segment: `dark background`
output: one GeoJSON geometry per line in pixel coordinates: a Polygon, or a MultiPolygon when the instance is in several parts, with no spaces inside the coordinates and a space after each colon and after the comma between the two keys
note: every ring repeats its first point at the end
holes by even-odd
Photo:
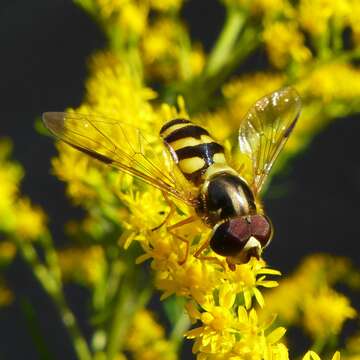
{"type": "MultiPolygon", "coordinates": [[[[79,105],[82,98],[86,73],[86,59],[93,51],[106,46],[105,38],[97,27],[84,12],[73,5],[70,0],[4,0],[0,0],[0,135],[12,138],[14,145],[14,158],[22,163],[26,172],[21,191],[46,210],[50,221],[50,226],[57,244],[62,244],[64,236],[62,229],[67,219],[81,216],[81,211],[69,205],[64,196],[64,185],[49,173],[51,157],[55,155],[53,141],[36,133],[33,120],[45,111],[62,110],[67,107],[79,105]]],[[[287,173],[275,178],[265,200],[268,213],[276,227],[276,236],[265,256],[271,265],[286,274],[296,267],[303,256],[317,252],[348,256],[359,266],[360,215],[359,116],[338,120],[315,138],[310,148],[293,161],[287,173]]],[[[0,359],[38,359],[39,355],[36,349],[44,341],[52,358],[69,360],[76,359],[66,333],[52,305],[22,261],[18,257],[5,275],[17,298],[9,308],[0,309],[0,359]]],[[[222,25],[224,14],[222,7],[214,0],[198,1],[192,0],[185,6],[184,15],[187,19],[193,36],[209,47],[222,25]]],[[[67,298],[78,317],[85,334],[90,333],[86,321],[86,293],[78,287],[70,286],[67,290],[67,298]]],[[[257,54],[251,59],[252,67],[261,67],[264,63],[263,54],[257,54]]],[[[301,348],[302,342],[294,333],[295,347],[301,348]]],[[[191,359],[188,345],[182,358],[191,359]]],[[[353,298],[353,305],[358,306],[359,298],[353,298]]],[[[249,70],[243,67],[240,71],[249,70]]]]}

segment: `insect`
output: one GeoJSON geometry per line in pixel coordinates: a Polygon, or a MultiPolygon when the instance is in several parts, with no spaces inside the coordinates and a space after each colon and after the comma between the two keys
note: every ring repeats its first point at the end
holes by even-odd
{"type": "MultiPolygon", "coordinates": [[[[206,129],[183,118],[173,119],[162,126],[159,136],[149,135],[138,128],[120,121],[95,115],[57,112],[48,112],[43,114],[44,124],[55,136],[76,149],[102,162],[132,175],[161,190],[167,200],[172,196],[194,208],[196,215],[168,227],[169,230],[192,222],[199,218],[212,229],[210,237],[194,255],[199,257],[202,251],[209,246],[217,254],[223,256],[231,269],[235,269],[235,265],[246,262],[253,256],[259,258],[264,248],[271,242],[274,227],[260,205],[260,193],[266,179],[274,163],[295,125],[300,113],[301,105],[300,97],[293,87],[284,87],[260,99],[250,109],[239,124],[238,140],[239,151],[251,160],[252,167],[251,176],[246,178],[232,167],[226,159],[223,146],[215,141],[206,129]]],[[[185,262],[189,249],[188,240],[179,238],[187,243],[185,262]]],[[[170,217],[170,212],[164,222],[170,217]]]]}

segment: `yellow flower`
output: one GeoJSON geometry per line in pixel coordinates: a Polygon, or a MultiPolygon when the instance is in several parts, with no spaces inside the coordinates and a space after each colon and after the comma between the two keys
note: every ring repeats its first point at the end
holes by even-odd
{"type": "Polygon", "coordinates": [[[311,59],[311,52],[304,44],[304,35],[299,31],[297,23],[294,21],[292,22],[273,22],[266,26],[264,31],[263,36],[271,62],[278,68],[283,68],[291,62],[295,62],[299,64],[303,63],[311,59]]]}
{"type": "Polygon", "coordinates": [[[351,307],[348,299],[344,296],[328,288],[322,288],[315,296],[307,295],[303,296],[303,303],[302,308],[304,315],[303,321],[305,329],[314,338],[325,338],[329,336],[339,334],[344,322],[348,319],[354,318],[357,312],[351,307]]]}
{"type": "Polygon", "coordinates": [[[313,338],[326,337],[339,334],[345,321],[354,317],[356,313],[345,296],[338,293],[329,287],[349,277],[353,271],[349,262],[341,258],[334,258],[327,256],[316,255],[307,258],[293,275],[282,281],[279,287],[266,293],[265,298],[266,305],[260,315],[262,319],[272,319],[274,314],[278,314],[280,322],[288,324],[296,324],[304,326],[306,330],[313,338]],[[283,303],[283,299],[286,299],[286,307],[283,303]]]}
{"type": "Polygon", "coordinates": [[[182,6],[183,0],[150,0],[151,7],[159,11],[163,11],[165,12],[171,10],[177,10],[182,6]]]}
{"type": "Polygon", "coordinates": [[[16,215],[14,211],[14,204],[16,201],[18,194],[18,186],[23,175],[23,171],[19,165],[8,160],[11,150],[11,145],[9,141],[5,140],[1,140],[0,143],[0,229],[5,232],[13,230],[15,225],[16,215]]]}
{"type": "Polygon", "coordinates": [[[129,35],[132,34],[141,35],[146,28],[148,11],[149,11],[148,7],[147,2],[138,1],[134,0],[96,0],[98,6],[100,11],[100,15],[105,21],[109,22],[113,22],[117,24],[125,34],[129,35]]]}
{"type": "Polygon", "coordinates": [[[37,238],[45,229],[45,215],[41,209],[30,204],[30,199],[19,197],[18,187],[23,174],[21,167],[17,164],[9,161],[8,158],[11,150],[11,146],[9,142],[3,141],[0,144],[0,227],[3,232],[16,233],[18,237],[22,238],[33,239],[37,238]]]}
{"type": "Polygon", "coordinates": [[[301,81],[298,85],[301,92],[307,97],[311,99],[320,98],[323,106],[324,103],[331,107],[331,102],[335,100],[339,100],[356,101],[360,95],[360,71],[358,68],[346,63],[331,63],[317,68],[308,76],[301,81]]]}
{"type": "Polygon", "coordinates": [[[158,18],[149,27],[141,42],[142,57],[145,67],[145,72],[148,77],[153,77],[165,80],[183,79],[189,78],[200,73],[205,65],[205,55],[203,49],[199,44],[191,45],[184,41],[186,34],[186,30],[184,25],[172,18],[158,18]]]}
{"type": "Polygon", "coordinates": [[[146,310],[141,310],[136,313],[133,320],[133,324],[126,338],[126,349],[132,353],[134,359],[139,360],[174,360],[177,358],[175,349],[171,342],[166,339],[164,330],[155,320],[152,314],[146,310]]]}
{"type": "Polygon", "coordinates": [[[264,73],[260,72],[252,75],[247,75],[231,81],[223,87],[223,94],[228,101],[227,108],[228,108],[230,117],[228,121],[232,124],[235,131],[237,131],[241,120],[251,106],[261,97],[279,88],[284,85],[285,79],[282,74],[270,73],[264,73]]]}
{"type": "Polygon", "coordinates": [[[242,305],[237,308],[236,316],[234,316],[233,307],[235,299],[235,295],[231,287],[225,286],[219,292],[218,306],[214,299],[210,298],[207,304],[201,305],[205,312],[199,312],[193,305],[187,304],[188,311],[193,320],[201,320],[202,326],[194,328],[186,333],[186,337],[190,338],[195,340],[193,348],[193,352],[200,352],[198,358],[212,358],[217,359],[217,355],[221,359],[242,359],[250,356],[255,359],[270,358],[273,356],[277,356],[282,359],[287,359],[287,350],[278,342],[285,333],[285,328],[277,328],[267,335],[265,335],[266,325],[260,324],[255,310],[253,308],[249,313],[242,305]]]}
{"type": "Polygon", "coordinates": [[[103,278],[106,267],[103,249],[99,246],[95,245],[84,248],[69,248],[58,252],[60,266],[63,278],[66,280],[72,280],[84,284],[95,285],[103,278]]]}
{"type": "MultiPolygon", "coordinates": [[[[89,165],[90,159],[69,146],[62,143],[58,143],[57,147],[59,151],[59,156],[53,159],[52,162],[53,169],[55,174],[59,179],[68,183],[67,192],[70,198],[71,198],[78,202],[93,198],[96,196],[96,192],[88,186],[84,180],[88,178],[88,176],[96,176],[96,171],[89,169],[89,165]]],[[[96,162],[92,162],[97,166],[101,166],[96,162]]]]}
{"type": "Polygon", "coordinates": [[[12,260],[16,253],[16,248],[14,244],[12,242],[8,241],[1,241],[0,244],[0,265],[7,264],[12,260]]]}
{"type": "Polygon", "coordinates": [[[287,0],[223,0],[224,3],[229,6],[237,6],[243,9],[245,9],[256,15],[272,15],[278,13],[282,13],[289,14],[292,12],[292,8],[290,4],[287,0]]]}
{"type": "Polygon", "coordinates": [[[359,331],[352,336],[348,339],[347,338],[346,345],[344,351],[342,352],[346,354],[345,360],[359,360],[360,358],[360,333],[359,331]]]}
{"type": "Polygon", "coordinates": [[[276,287],[279,284],[275,281],[271,280],[266,280],[264,275],[280,275],[280,272],[272,269],[265,268],[265,264],[263,261],[259,261],[253,258],[246,264],[238,265],[235,271],[227,273],[227,277],[234,286],[234,291],[237,293],[243,293],[245,306],[248,310],[251,306],[252,297],[254,296],[260,306],[264,306],[264,299],[261,293],[257,287],[262,286],[268,288],[276,287]]]}
{"type": "Polygon", "coordinates": [[[23,198],[18,201],[16,205],[16,230],[17,235],[21,238],[31,239],[35,239],[41,235],[45,231],[45,227],[46,217],[44,213],[41,208],[32,206],[30,203],[29,199],[23,198]]]}
{"type": "Polygon", "coordinates": [[[14,299],[14,295],[10,289],[5,285],[5,283],[1,277],[0,279],[0,307],[9,305],[13,300],[14,299]]]}
{"type": "MultiPolygon", "coordinates": [[[[315,352],[313,351],[309,351],[303,356],[302,360],[321,360],[320,356],[315,352]]],[[[340,360],[340,353],[337,351],[336,351],[331,359],[332,360],[340,360]]]]}
{"type": "Polygon", "coordinates": [[[299,19],[301,26],[312,34],[316,36],[320,35],[326,32],[326,31],[330,31],[329,26],[330,26],[329,21],[332,17],[339,22],[344,22],[345,18],[350,14],[352,10],[349,1],[345,0],[301,0],[299,6],[299,19]]]}
{"type": "Polygon", "coordinates": [[[347,20],[347,22],[350,26],[353,32],[353,39],[356,45],[360,45],[360,23],[358,20],[360,16],[360,5],[359,1],[355,0],[349,0],[349,6],[351,10],[348,15],[347,20]]]}
{"type": "Polygon", "coordinates": [[[191,51],[189,58],[189,60],[191,71],[191,76],[195,76],[200,74],[204,68],[206,59],[205,60],[205,55],[204,51],[200,45],[196,44],[195,44],[191,51]]]}
{"type": "Polygon", "coordinates": [[[172,56],[177,57],[179,49],[179,44],[176,43],[176,35],[179,30],[179,26],[170,19],[160,19],[153,24],[148,30],[146,38],[143,41],[144,60],[149,63],[151,63],[160,58],[164,58],[165,56],[172,57],[172,56]]]}

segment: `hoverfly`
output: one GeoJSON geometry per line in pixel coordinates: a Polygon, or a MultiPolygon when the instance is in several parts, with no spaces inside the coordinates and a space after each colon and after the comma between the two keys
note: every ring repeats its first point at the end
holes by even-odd
{"type": "MultiPolygon", "coordinates": [[[[246,262],[253,256],[259,258],[263,249],[270,243],[273,233],[273,227],[270,220],[264,213],[259,201],[260,192],[274,163],[295,125],[300,113],[301,101],[297,91],[291,87],[284,87],[258,100],[250,109],[240,123],[238,138],[240,152],[250,158],[252,165],[251,178],[246,180],[242,173],[231,167],[226,159],[223,146],[215,141],[206,129],[183,118],[172,119],[162,126],[159,136],[149,135],[138,128],[120,121],[99,116],[73,113],[49,112],[43,114],[44,124],[56,137],[78,150],[106,164],[132,175],[161,190],[167,200],[169,195],[193,207],[197,215],[168,227],[169,229],[194,221],[199,218],[212,229],[211,236],[193,256],[198,256],[208,245],[217,254],[225,257],[230,268],[234,269],[236,264],[246,262]],[[161,151],[155,151],[160,143],[161,151]]],[[[187,254],[190,247],[187,242],[187,254]]]]}

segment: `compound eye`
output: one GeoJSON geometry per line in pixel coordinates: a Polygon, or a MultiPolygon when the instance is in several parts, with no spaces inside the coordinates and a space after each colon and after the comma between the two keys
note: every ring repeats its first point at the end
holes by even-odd
{"type": "Polygon", "coordinates": [[[260,215],[252,215],[250,221],[251,235],[255,237],[261,244],[262,248],[266,247],[269,243],[272,237],[273,231],[272,223],[271,222],[267,217],[260,215]]]}
{"type": "Polygon", "coordinates": [[[251,231],[249,222],[244,218],[237,218],[231,219],[219,225],[215,230],[210,241],[210,245],[213,251],[220,255],[225,256],[234,256],[238,254],[244,247],[248,240],[251,235],[251,231]]]}

